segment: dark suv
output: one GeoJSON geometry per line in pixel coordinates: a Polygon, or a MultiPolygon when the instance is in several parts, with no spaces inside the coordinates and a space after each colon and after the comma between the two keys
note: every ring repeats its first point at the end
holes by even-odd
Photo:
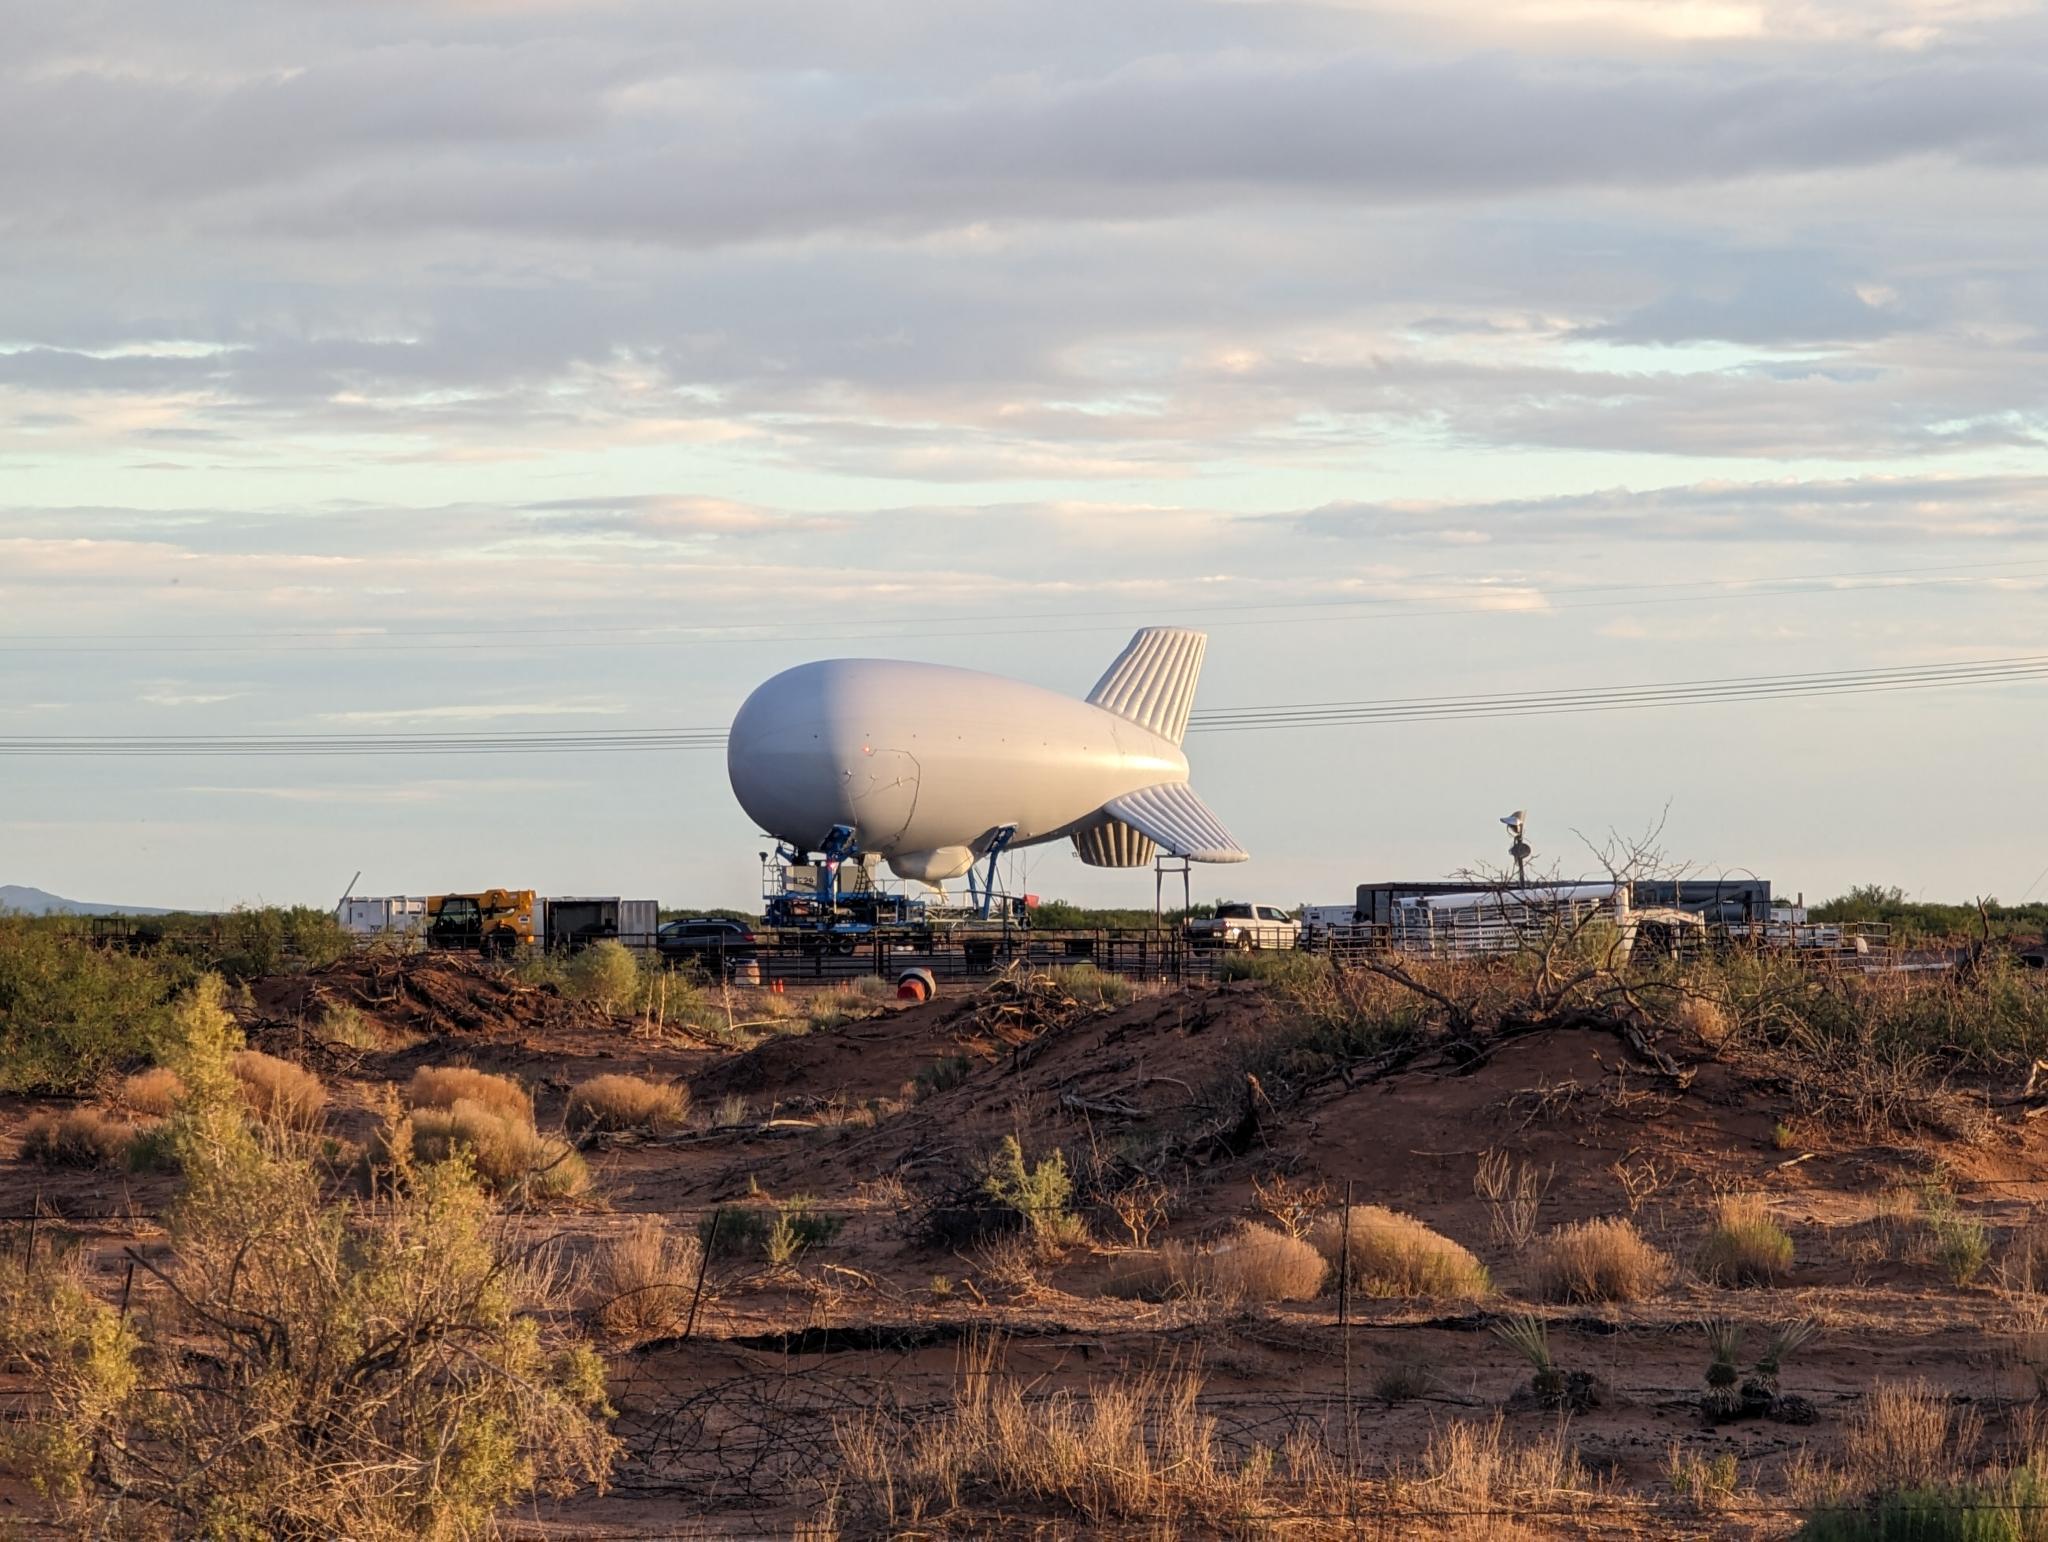
{"type": "Polygon", "coordinates": [[[674,920],[661,925],[655,938],[658,956],[667,967],[699,966],[709,973],[731,974],[739,963],[758,962],[756,934],[743,923],[727,919],[705,918],[674,920]]]}

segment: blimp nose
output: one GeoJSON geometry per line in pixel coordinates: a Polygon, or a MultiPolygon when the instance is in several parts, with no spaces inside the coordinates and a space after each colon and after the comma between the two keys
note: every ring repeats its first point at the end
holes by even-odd
{"type": "Polygon", "coordinates": [[[759,688],[736,716],[728,741],[728,772],[737,800],[762,829],[796,844],[816,847],[836,825],[852,826],[865,849],[884,851],[908,826],[916,804],[919,770],[914,757],[874,741],[830,691],[828,671],[807,667],[781,676],[759,688]]]}

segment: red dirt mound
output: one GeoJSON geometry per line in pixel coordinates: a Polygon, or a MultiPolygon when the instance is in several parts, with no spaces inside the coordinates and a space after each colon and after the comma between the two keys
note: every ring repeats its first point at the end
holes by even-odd
{"type": "MultiPolygon", "coordinates": [[[[1250,984],[1190,988],[1109,1007],[1080,1002],[1027,980],[1022,988],[1000,985],[969,998],[906,1009],[848,1027],[765,1044],[697,1078],[692,1087],[700,1102],[726,1091],[769,1096],[785,1106],[831,1097],[849,1105],[900,1098],[909,1086],[914,1105],[885,1117],[877,1128],[849,1131],[838,1139],[834,1162],[857,1157],[862,1169],[903,1172],[958,1170],[1006,1133],[1021,1132],[1032,1146],[1075,1137],[1090,1121],[1126,1134],[1171,1132],[1204,1115],[1211,1100],[1228,1106],[1237,1096],[1233,1081],[1248,1052],[1274,1029],[1276,1006],[1270,994],[1250,984]]],[[[801,1183],[816,1154],[792,1152],[747,1165],[767,1183],[801,1183]]]]}
{"type": "Polygon", "coordinates": [[[752,1150],[716,1180],[725,1189],[752,1175],[772,1191],[816,1189],[820,1169],[896,1175],[922,1187],[969,1170],[1009,1133],[1034,1152],[1086,1144],[1177,1183],[1204,1177],[1248,1205],[1251,1172],[1278,1169],[1340,1192],[1348,1179],[1362,1202],[1401,1201],[1483,1236],[1486,1219],[1472,1188],[1480,1157],[1496,1150],[1543,1173],[1545,1225],[1684,1194],[1687,1206],[1723,1187],[1761,1190],[1797,1212],[1829,1193],[1874,1194],[1940,1157],[1959,1182],[1994,1170],[2000,1184],[2048,1182],[2048,1134],[2003,1122],[1971,1144],[1922,1142],[1889,1131],[1818,1130],[1798,1116],[1791,1088],[1767,1061],[1728,1063],[1671,1036],[1664,1066],[1643,1063],[1616,1034],[1577,1026],[1494,1039],[1482,1054],[1447,1042],[1395,1067],[1364,1060],[1344,1073],[1302,1046],[1294,1007],[1259,984],[1237,983],[1149,995],[1112,1009],[1045,1011],[1031,993],[985,994],[902,1011],[852,1028],[769,1044],[700,1076],[697,1090],[765,1094],[793,1113],[815,1100],[878,1104],[873,1122],[812,1135],[799,1149],[752,1150]],[[922,1069],[945,1067],[897,1104],[922,1069]]]}
{"type": "Polygon", "coordinates": [[[610,1020],[590,1007],[566,999],[552,985],[527,983],[501,967],[461,954],[363,955],[300,975],[271,977],[255,981],[252,1029],[283,1025],[315,1029],[328,1007],[347,1006],[389,1033],[411,1037],[470,1035],[532,1039],[568,1030],[608,1027],[610,1020]]]}

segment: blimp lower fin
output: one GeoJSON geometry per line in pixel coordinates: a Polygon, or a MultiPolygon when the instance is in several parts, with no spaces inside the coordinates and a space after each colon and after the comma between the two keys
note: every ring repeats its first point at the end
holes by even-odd
{"type": "Polygon", "coordinates": [[[1152,840],[1128,824],[1114,818],[1103,818],[1074,834],[1072,838],[1079,859],[1086,865],[1107,868],[1138,868],[1151,866],[1158,849],[1152,840]]]}
{"type": "Polygon", "coordinates": [[[1158,784],[1111,800],[1102,811],[1155,843],[1170,855],[1208,863],[1229,863],[1247,860],[1248,855],[1186,782],[1158,784]]]}
{"type": "Polygon", "coordinates": [[[1196,630],[1158,627],[1139,630],[1088,696],[1087,701],[1179,744],[1185,735],[1206,646],[1206,634],[1196,630]]]}

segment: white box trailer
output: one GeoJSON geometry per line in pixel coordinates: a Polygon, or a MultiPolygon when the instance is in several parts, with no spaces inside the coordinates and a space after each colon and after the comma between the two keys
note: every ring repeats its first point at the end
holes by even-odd
{"type": "Polygon", "coordinates": [[[551,951],[573,951],[602,940],[615,940],[634,948],[653,948],[659,924],[657,900],[629,900],[615,896],[551,896],[537,900],[536,935],[542,946],[551,951]]]}
{"type": "Polygon", "coordinates": [[[1302,904],[1297,913],[1304,945],[1315,945],[1327,940],[1331,933],[1339,929],[1356,926],[1359,918],[1356,904],[1313,905],[1302,904]]]}
{"type": "Polygon", "coordinates": [[[342,901],[337,916],[344,930],[354,935],[411,934],[424,929],[427,917],[427,898],[423,896],[389,896],[385,897],[351,897],[342,901]]]}

